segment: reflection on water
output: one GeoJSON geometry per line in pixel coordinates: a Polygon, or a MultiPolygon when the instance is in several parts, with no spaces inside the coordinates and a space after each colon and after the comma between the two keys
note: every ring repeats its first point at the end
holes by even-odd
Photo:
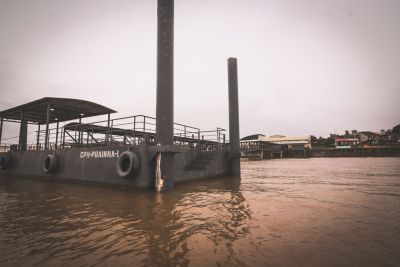
{"type": "Polygon", "coordinates": [[[400,158],[343,158],[339,159],[305,159],[264,161],[242,163],[242,181],[226,178],[181,184],[173,192],[163,193],[125,191],[101,187],[65,184],[0,177],[0,266],[60,265],[75,266],[101,265],[124,266],[376,266],[400,266],[400,158]]]}

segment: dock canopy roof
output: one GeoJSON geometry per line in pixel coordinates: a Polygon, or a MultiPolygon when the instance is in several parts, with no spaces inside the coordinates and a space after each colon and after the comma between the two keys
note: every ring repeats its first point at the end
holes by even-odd
{"type": "Polygon", "coordinates": [[[11,120],[21,120],[21,115],[23,111],[25,121],[41,124],[46,124],[47,118],[47,109],[49,104],[50,110],[50,114],[49,123],[68,121],[83,118],[107,114],[116,112],[116,111],[96,103],[78,99],[45,97],[41,99],[37,100],[6,110],[0,112],[0,117],[11,120]]]}

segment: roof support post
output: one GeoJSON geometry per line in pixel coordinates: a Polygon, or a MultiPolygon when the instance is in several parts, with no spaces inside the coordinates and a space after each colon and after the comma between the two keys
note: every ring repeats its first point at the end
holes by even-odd
{"type": "Polygon", "coordinates": [[[80,116],[79,121],[76,131],[77,129],[78,133],[78,143],[80,146],[81,142],[81,133],[80,128],[82,128],[81,125],[82,120],[80,116]]]}
{"type": "MultiPolygon", "coordinates": [[[[173,79],[174,69],[173,65],[174,39],[174,0],[158,0],[157,15],[157,92],[156,115],[156,143],[162,145],[173,145],[173,126],[174,104],[173,99],[174,95],[173,88],[173,79]]],[[[170,152],[161,152],[158,158],[159,168],[159,177],[163,181],[158,183],[160,187],[156,186],[158,192],[173,188],[174,180],[174,154],[170,152]]]]}
{"type": "Polygon", "coordinates": [[[56,127],[56,136],[55,145],[55,149],[59,148],[58,147],[58,141],[59,127],[59,123],[57,120],[56,127]]]}
{"type": "Polygon", "coordinates": [[[50,104],[47,104],[46,123],[45,140],[45,148],[43,149],[47,150],[49,145],[49,130],[50,114],[50,104]]]}
{"type": "Polygon", "coordinates": [[[236,177],[240,177],[240,158],[239,123],[239,115],[238,92],[238,81],[237,62],[237,58],[228,58],[228,76],[229,98],[229,132],[230,146],[230,150],[232,157],[230,164],[230,174],[236,177]]]}
{"type": "Polygon", "coordinates": [[[38,124],[37,136],[36,145],[36,150],[41,150],[39,148],[40,134],[40,126],[42,125],[38,124]]]}
{"type": "Polygon", "coordinates": [[[20,129],[19,136],[19,150],[21,151],[25,151],[27,147],[27,131],[28,125],[26,121],[25,120],[24,115],[24,111],[21,111],[20,129]]]}
{"type": "Polygon", "coordinates": [[[109,141],[110,127],[110,113],[108,113],[107,120],[107,125],[106,140],[106,144],[109,145],[109,141]]]}
{"type": "Polygon", "coordinates": [[[0,119],[0,144],[1,146],[2,134],[3,122],[4,118],[2,116],[0,119]]]}
{"type": "Polygon", "coordinates": [[[136,116],[134,116],[134,120],[133,133],[133,144],[136,144],[136,116]]]}
{"type": "Polygon", "coordinates": [[[66,130],[64,125],[63,129],[62,138],[62,147],[64,150],[65,146],[65,134],[66,130]]]}

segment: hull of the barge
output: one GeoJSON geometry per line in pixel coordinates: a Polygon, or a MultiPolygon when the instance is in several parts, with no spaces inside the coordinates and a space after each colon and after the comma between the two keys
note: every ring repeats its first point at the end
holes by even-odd
{"type": "MultiPolygon", "coordinates": [[[[77,148],[64,150],[48,151],[12,151],[5,153],[0,153],[0,155],[4,155],[8,154],[11,158],[11,165],[5,170],[0,170],[0,175],[9,175],[15,177],[26,177],[37,178],[55,181],[65,181],[87,183],[107,184],[111,185],[135,188],[154,188],[155,182],[155,157],[157,152],[154,151],[154,146],[144,145],[138,146],[117,146],[90,148],[77,148]],[[134,151],[138,156],[140,162],[138,171],[126,178],[122,178],[118,175],[116,167],[118,156],[125,151],[134,151]],[[45,158],[50,154],[57,155],[58,163],[57,169],[52,173],[45,173],[43,167],[45,158]]],[[[225,153],[221,152],[206,152],[188,151],[182,152],[174,153],[174,182],[180,182],[193,180],[203,178],[215,177],[227,174],[229,170],[229,159],[225,153]],[[207,165],[197,169],[193,164],[200,156],[208,158],[207,165]]]]}

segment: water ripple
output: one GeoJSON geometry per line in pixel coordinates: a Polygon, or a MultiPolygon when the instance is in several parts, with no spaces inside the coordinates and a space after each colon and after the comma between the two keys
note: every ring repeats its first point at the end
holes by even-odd
{"type": "Polygon", "coordinates": [[[400,201],[400,158],[356,159],[303,159],[244,162],[242,166],[242,181],[227,177],[178,185],[173,192],[163,193],[121,191],[102,187],[62,184],[0,177],[0,266],[51,266],[55,265],[86,266],[253,266],[400,266],[400,201]]]}

